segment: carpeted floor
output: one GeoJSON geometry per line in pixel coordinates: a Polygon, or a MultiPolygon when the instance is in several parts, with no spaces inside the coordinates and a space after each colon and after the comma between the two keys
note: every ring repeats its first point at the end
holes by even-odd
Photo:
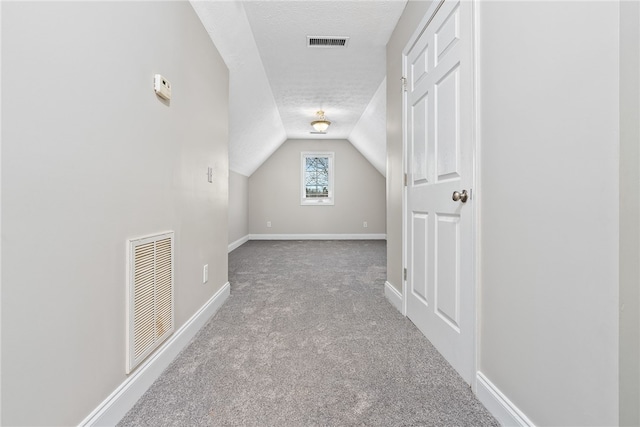
{"type": "Polygon", "coordinates": [[[118,425],[127,426],[498,426],[497,422],[473,395],[470,389],[411,322],[385,301],[386,250],[384,241],[250,241],[231,253],[229,259],[230,298],[118,425]]]}

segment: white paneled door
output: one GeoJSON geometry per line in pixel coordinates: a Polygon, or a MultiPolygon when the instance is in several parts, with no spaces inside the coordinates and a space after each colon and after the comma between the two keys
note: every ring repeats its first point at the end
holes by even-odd
{"type": "Polygon", "coordinates": [[[430,18],[411,40],[403,54],[403,65],[406,78],[405,110],[406,164],[407,178],[405,220],[405,260],[407,267],[405,294],[407,315],[467,382],[471,383],[474,376],[475,342],[475,314],[473,182],[473,63],[471,1],[446,0],[434,6],[430,18]]]}

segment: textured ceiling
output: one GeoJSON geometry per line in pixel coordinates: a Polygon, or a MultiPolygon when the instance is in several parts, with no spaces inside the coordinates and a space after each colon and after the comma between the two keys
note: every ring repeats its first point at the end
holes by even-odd
{"type": "Polygon", "coordinates": [[[245,14],[244,8],[240,2],[224,1],[192,1],[193,6],[229,69],[230,86],[229,91],[229,166],[231,170],[249,176],[286,140],[287,136],[283,126],[250,27],[245,14]]]}
{"type": "Polygon", "coordinates": [[[406,1],[306,1],[191,1],[195,9],[230,70],[230,169],[249,176],[288,138],[304,139],[347,138],[384,176],[386,149],[385,124],[385,92],[386,44],[404,8],[406,1]],[[310,36],[350,36],[347,48],[306,48],[306,37],[310,36]],[[326,135],[310,134],[310,123],[321,108],[332,123],[326,135]]]}

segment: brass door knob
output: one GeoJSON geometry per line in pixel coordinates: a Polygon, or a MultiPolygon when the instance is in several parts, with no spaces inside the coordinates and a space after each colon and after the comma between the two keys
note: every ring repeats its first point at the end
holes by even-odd
{"type": "Polygon", "coordinates": [[[462,192],[454,191],[452,195],[452,200],[455,201],[459,201],[463,203],[466,203],[468,199],[468,193],[466,190],[462,190],[462,192]]]}

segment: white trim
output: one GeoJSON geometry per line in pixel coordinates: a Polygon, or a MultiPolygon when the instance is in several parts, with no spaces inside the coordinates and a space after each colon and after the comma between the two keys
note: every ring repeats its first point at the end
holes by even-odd
{"type": "Polygon", "coordinates": [[[249,234],[249,240],[386,240],[386,234],[380,234],[249,234]]]}
{"type": "MultiPolygon", "coordinates": [[[[480,31],[479,6],[477,1],[473,0],[471,5],[473,25],[473,63],[474,69],[473,74],[473,118],[474,122],[473,137],[473,180],[475,187],[473,191],[473,197],[476,201],[471,205],[474,218],[474,226],[475,234],[472,241],[474,256],[474,272],[475,288],[474,292],[475,316],[474,320],[475,324],[474,338],[475,360],[474,369],[477,373],[480,365],[481,332],[480,327],[481,322],[480,315],[480,291],[482,284],[481,263],[481,215],[482,191],[480,171],[481,161],[480,149],[481,143],[480,97],[481,93],[480,88],[480,31]]],[[[477,394],[477,380],[472,385],[472,391],[477,394]]]]}
{"type": "Polygon", "coordinates": [[[109,425],[115,425],[120,421],[152,384],[186,346],[196,334],[218,310],[230,295],[230,285],[228,281],[212,297],[209,301],[205,304],[152,355],[145,361],[89,415],[78,425],[82,426],[109,425]]]}
{"type": "MultiPolygon", "coordinates": [[[[1,367],[0,370],[0,425],[2,418],[2,404],[3,400],[2,398],[3,392],[2,394],[1,367]]],[[[3,277],[1,273],[2,267],[2,261],[4,258],[0,255],[0,300],[2,295],[2,282],[1,277],[3,277]]],[[[0,367],[3,366],[1,362],[2,358],[1,356],[2,352],[2,332],[0,327],[0,367]]],[[[0,4],[0,32],[1,34],[2,20],[2,4],[0,4]]],[[[2,158],[2,140],[0,136],[0,159],[2,158]]],[[[1,66],[2,60],[2,56],[0,51],[0,77],[2,68],[1,66]]],[[[0,117],[2,117],[1,113],[2,107],[0,102],[0,117]]],[[[0,119],[0,135],[2,135],[1,129],[2,127],[0,119]]],[[[0,209],[0,218],[1,220],[2,214],[2,209],[0,209]]],[[[0,242],[0,254],[2,251],[2,245],[0,242]]],[[[2,311],[0,307],[0,319],[2,318],[1,313],[2,311]]],[[[2,221],[0,220],[0,230],[1,228],[2,221]]],[[[1,172],[1,165],[0,167],[0,176],[2,176],[1,172]]],[[[2,90],[0,84],[0,95],[2,90]]],[[[0,190],[2,187],[0,184],[0,190]]],[[[0,164],[2,164],[0,160],[0,164]]],[[[2,181],[0,178],[0,182],[2,181]]],[[[0,200],[2,200],[1,196],[0,200]]]]}
{"type": "Polygon", "coordinates": [[[403,299],[402,295],[390,282],[386,281],[385,286],[384,293],[385,291],[385,296],[390,303],[400,312],[404,315],[407,315],[403,311],[403,299]]]}
{"type": "MultiPolygon", "coordinates": [[[[408,225],[407,221],[408,209],[408,163],[407,148],[408,144],[407,129],[407,108],[406,108],[408,92],[403,86],[401,100],[402,104],[401,109],[401,116],[402,156],[402,178],[401,182],[402,188],[402,219],[401,254],[402,264],[401,268],[402,288],[402,312],[406,317],[407,309],[407,282],[404,273],[408,266],[407,258],[408,256],[408,225]]],[[[408,77],[406,59],[406,46],[401,55],[402,77],[405,81],[408,77]]]]}
{"type": "Polygon", "coordinates": [[[249,234],[233,242],[228,245],[228,253],[234,250],[250,240],[250,236],[249,234]]]}
{"type": "Polygon", "coordinates": [[[476,379],[476,395],[479,400],[497,420],[502,426],[511,426],[534,427],[534,424],[481,372],[477,372],[476,379]]]}

